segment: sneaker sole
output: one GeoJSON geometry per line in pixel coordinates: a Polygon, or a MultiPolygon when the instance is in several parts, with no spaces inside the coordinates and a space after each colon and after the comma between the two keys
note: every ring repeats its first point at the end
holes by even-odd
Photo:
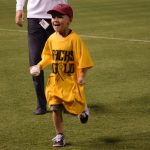
{"type": "Polygon", "coordinates": [[[64,147],[65,145],[65,143],[62,144],[64,145],[54,144],[53,147],[64,147]]]}

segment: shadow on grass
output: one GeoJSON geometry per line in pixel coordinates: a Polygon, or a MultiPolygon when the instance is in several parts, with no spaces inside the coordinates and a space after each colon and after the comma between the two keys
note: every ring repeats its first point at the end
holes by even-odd
{"type": "Polygon", "coordinates": [[[106,144],[116,144],[122,141],[122,139],[118,137],[102,137],[104,138],[100,138],[100,142],[101,141],[106,144]]]}
{"type": "Polygon", "coordinates": [[[150,95],[146,95],[141,97],[136,97],[132,99],[130,99],[123,101],[119,101],[109,104],[98,103],[92,104],[88,104],[88,105],[90,112],[97,114],[106,114],[122,112],[124,113],[127,112],[134,113],[132,112],[139,113],[145,113],[149,114],[150,112],[150,95]]]}
{"type": "Polygon", "coordinates": [[[92,141],[91,140],[86,143],[89,143],[85,146],[88,147],[89,149],[92,148],[93,150],[96,149],[113,150],[125,150],[123,149],[128,150],[126,149],[135,150],[149,150],[150,148],[150,132],[144,132],[146,133],[141,133],[125,135],[123,136],[124,135],[118,136],[106,136],[97,138],[92,141]]]}
{"type": "Polygon", "coordinates": [[[132,113],[136,112],[134,113],[143,113],[150,114],[150,95],[144,95],[140,97],[136,97],[132,99],[128,99],[128,100],[117,103],[115,103],[113,104],[117,107],[115,108],[121,108],[121,110],[125,112],[129,112],[130,110],[130,114],[132,111],[132,113]]]}
{"type": "Polygon", "coordinates": [[[64,145],[67,147],[71,147],[73,145],[69,142],[68,142],[64,145]]]}
{"type": "Polygon", "coordinates": [[[99,113],[103,114],[106,113],[110,113],[111,112],[111,108],[107,105],[105,105],[101,103],[97,104],[89,104],[88,106],[90,110],[91,111],[95,113],[99,113]]]}

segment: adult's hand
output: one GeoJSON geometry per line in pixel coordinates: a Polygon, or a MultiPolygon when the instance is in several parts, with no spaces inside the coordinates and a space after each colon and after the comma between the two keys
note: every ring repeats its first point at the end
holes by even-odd
{"type": "Polygon", "coordinates": [[[23,26],[24,17],[24,13],[23,10],[19,10],[16,12],[16,16],[15,20],[17,25],[21,27],[23,26]]]}

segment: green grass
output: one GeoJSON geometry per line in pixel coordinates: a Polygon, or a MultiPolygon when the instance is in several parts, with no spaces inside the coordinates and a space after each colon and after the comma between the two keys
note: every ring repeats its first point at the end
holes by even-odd
{"type": "MultiPolygon", "coordinates": [[[[77,0],[68,0],[73,7],[75,12],[74,16],[74,20],[71,26],[74,31],[83,36],[83,39],[89,48],[95,64],[95,67],[88,72],[86,79],[86,92],[87,100],[90,110],[90,118],[88,124],[82,125],[76,117],[64,113],[64,129],[66,138],[67,146],[61,149],[70,150],[150,150],[150,59],[150,20],[150,9],[149,0],[87,0],[83,1],[77,0]],[[85,35],[93,36],[97,36],[97,38],[88,37],[85,35]],[[133,39],[140,41],[131,41],[133,39]]],[[[15,14],[15,1],[6,2],[5,0],[0,0],[0,7],[0,80],[0,150],[44,150],[53,149],[51,145],[51,139],[55,134],[52,122],[51,113],[41,116],[37,116],[33,115],[33,110],[35,109],[36,99],[31,78],[28,67],[28,54],[27,39],[26,26],[26,19],[24,28],[17,27],[14,22],[15,14]]],[[[46,79],[50,69],[46,68],[46,79]]]]}

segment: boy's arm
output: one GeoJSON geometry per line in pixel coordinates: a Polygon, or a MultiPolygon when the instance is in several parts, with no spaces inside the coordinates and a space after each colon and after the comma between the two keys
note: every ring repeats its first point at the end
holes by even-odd
{"type": "Polygon", "coordinates": [[[51,48],[52,50],[51,45],[51,41],[48,37],[48,39],[45,44],[43,51],[42,50],[41,61],[37,64],[40,66],[40,70],[43,70],[47,65],[51,64],[52,60],[52,54],[51,50],[52,52],[51,48]]]}
{"type": "Polygon", "coordinates": [[[50,47],[51,43],[50,45],[50,40],[48,39],[45,44],[44,49],[43,49],[41,58],[42,58],[40,62],[39,63],[35,65],[30,67],[30,74],[34,76],[38,76],[40,73],[40,71],[44,69],[47,65],[51,64],[52,58],[51,47],[50,49],[51,45],[50,47]]]}
{"type": "Polygon", "coordinates": [[[78,84],[82,85],[86,82],[84,80],[87,70],[90,68],[82,68],[80,72],[79,76],[77,80],[78,84]]]}

